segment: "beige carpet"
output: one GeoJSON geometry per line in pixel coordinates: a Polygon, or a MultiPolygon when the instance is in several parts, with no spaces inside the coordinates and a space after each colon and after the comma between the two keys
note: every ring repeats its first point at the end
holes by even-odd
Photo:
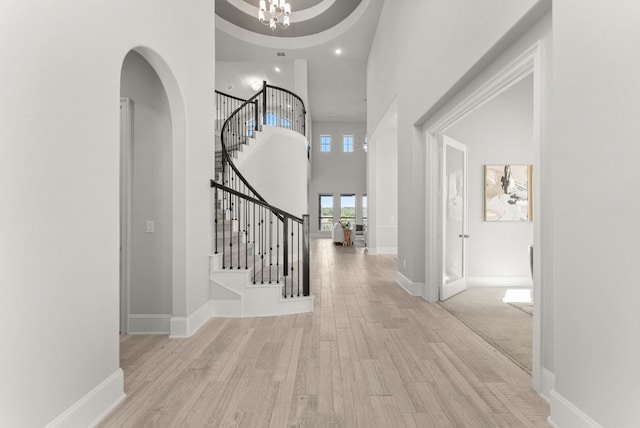
{"type": "Polygon", "coordinates": [[[531,373],[532,337],[532,316],[526,312],[526,307],[531,305],[521,304],[518,308],[502,301],[507,289],[503,287],[480,287],[469,289],[441,303],[443,307],[461,320],[473,330],[509,357],[527,372],[531,373]]]}

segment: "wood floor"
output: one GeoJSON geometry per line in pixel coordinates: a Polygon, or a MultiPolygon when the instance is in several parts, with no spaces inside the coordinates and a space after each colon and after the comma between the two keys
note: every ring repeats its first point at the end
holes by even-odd
{"type": "Polygon", "coordinates": [[[439,306],[409,295],[395,284],[396,260],[388,256],[364,256],[362,248],[333,246],[330,240],[312,240],[312,292],[316,297],[315,313],[301,315],[244,319],[212,319],[190,339],[169,339],[163,336],[123,336],[121,340],[121,365],[124,370],[127,399],[102,422],[101,427],[201,427],[525,427],[547,427],[548,406],[530,387],[531,377],[439,306]]]}

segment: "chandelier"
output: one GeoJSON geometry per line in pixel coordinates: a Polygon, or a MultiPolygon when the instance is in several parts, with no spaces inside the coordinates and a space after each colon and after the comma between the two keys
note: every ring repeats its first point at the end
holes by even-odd
{"type": "Polygon", "coordinates": [[[260,5],[258,15],[259,21],[265,25],[268,25],[274,32],[278,24],[283,28],[288,28],[290,23],[289,18],[291,11],[291,7],[287,0],[260,0],[260,5]],[[269,2],[269,8],[266,7],[267,1],[269,2]]]}

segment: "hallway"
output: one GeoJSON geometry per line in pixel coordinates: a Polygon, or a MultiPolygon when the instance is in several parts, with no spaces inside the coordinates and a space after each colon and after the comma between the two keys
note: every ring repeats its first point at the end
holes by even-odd
{"type": "Polygon", "coordinates": [[[365,256],[362,248],[336,247],[327,239],[312,240],[311,292],[316,296],[315,313],[281,317],[238,319],[212,319],[190,339],[169,339],[165,336],[122,336],[121,341],[121,365],[125,373],[125,388],[128,398],[103,421],[100,427],[145,426],[207,426],[282,427],[286,426],[403,427],[547,427],[548,406],[530,387],[530,376],[438,305],[410,296],[395,283],[396,259],[389,256],[365,256]]]}

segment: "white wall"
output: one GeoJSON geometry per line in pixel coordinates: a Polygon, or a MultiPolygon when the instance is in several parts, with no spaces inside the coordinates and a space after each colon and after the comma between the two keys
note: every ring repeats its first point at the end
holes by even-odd
{"type": "Polygon", "coordinates": [[[640,422],[640,344],[638,337],[640,314],[637,303],[640,299],[638,249],[635,214],[640,208],[640,202],[633,191],[640,183],[640,174],[637,165],[640,158],[638,107],[640,96],[640,57],[635,54],[640,48],[640,34],[637,23],[640,15],[640,3],[632,1],[607,2],[565,0],[554,2],[554,122],[553,147],[555,252],[556,308],[556,380],[551,409],[552,421],[561,427],[637,427],[640,422]]]}
{"type": "Polygon", "coordinates": [[[325,122],[313,122],[313,137],[311,155],[311,178],[308,185],[309,193],[308,201],[311,231],[312,236],[331,236],[331,232],[319,232],[319,194],[334,194],[334,221],[338,221],[340,214],[340,194],[356,194],[356,224],[362,224],[362,215],[361,196],[366,193],[365,176],[365,153],[363,147],[366,131],[364,123],[325,122]],[[332,141],[331,152],[320,152],[320,135],[332,135],[332,141]],[[354,135],[354,153],[343,153],[343,135],[354,135]]]}
{"type": "MultiPolygon", "coordinates": [[[[132,99],[132,143],[131,222],[130,226],[131,240],[130,294],[129,313],[139,315],[129,322],[129,332],[136,332],[136,324],[143,314],[171,314],[172,310],[172,222],[171,209],[172,159],[172,130],[170,109],[166,93],[158,76],[149,63],[138,53],[132,52],[127,55],[123,64],[120,95],[132,99]],[[146,221],[154,221],[154,233],[146,233],[146,221]]],[[[168,319],[165,325],[156,327],[153,331],[168,332],[168,319]]]]}
{"type": "Polygon", "coordinates": [[[167,0],[114,1],[98,4],[75,0],[61,0],[54,3],[5,1],[0,14],[0,86],[3,96],[0,102],[0,191],[3,208],[0,212],[0,333],[5,351],[0,357],[0,426],[42,427],[76,404],[59,422],[68,426],[87,426],[123,396],[122,373],[119,369],[119,107],[121,67],[126,53],[139,45],[162,79],[173,110],[173,208],[174,218],[173,315],[186,318],[208,300],[208,257],[211,237],[208,181],[211,177],[213,100],[214,80],[214,2],[203,0],[179,3],[167,0]]]}
{"type": "Polygon", "coordinates": [[[484,166],[488,164],[533,164],[533,77],[530,75],[497,97],[485,104],[458,123],[446,131],[447,135],[468,146],[468,232],[470,236],[468,240],[468,273],[470,285],[491,283],[492,278],[499,277],[504,280],[500,284],[517,285],[531,285],[528,247],[533,243],[533,222],[484,222],[484,166]]]}
{"type": "Polygon", "coordinates": [[[294,131],[278,127],[264,126],[263,131],[258,133],[256,140],[250,140],[249,146],[239,156],[236,165],[239,170],[256,191],[270,204],[300,218],[308,213],[307,202],[307,171],[308,167],[307,154],[307,145],[305,137],[294,131]]]}
{"type": "Polygon", "coordinates": [[[294,91],[296,79],[296,68],[293,60],[282,60],[284,61],[262,62],[216,61],[216,89],[227,94],[246,99],[253,95],[258,91],[252,89],[251,84],[255,81],[260,82],[260,90],[264,79],[271,85],[294,91]],[[235,87],[230,90],[226,88],[230,85],[235,87]],[[280,68],[280,72],[275,71],[275,67],[280,68]]]}
{"type": "Polygon", "coordinates": [[[394,101],[379,125],[373,133],[369,141],[369,149],[367,159],[367,164],[369,173],[367,179],[367,190],[369,194],[369,207],[370,217],[366,240],[368,254],[374,255],[379,254],[396,254],[398,250],[398,194],[402,193],[402,189],[398,189],[398,126],[397,103],[394,101]]]}
{"type": "MultiPolygon", "coordinates": [[[[514,2],[504,0],[447,2],[443,1],[425,2],[414,0],[403,2],[385,3],[380,22],[396,23],[403,19],[403,25],[386,25],[378,27],[367,64],[368,133],[380,126],[389,107],[396,98],[398,105],[398,188],[403,190],[398,194],[398,261],[406,260],[406,266],[399,262],[399,273],[409,281],[429,290],[434,284],[426,283],[426,243],[435,238],[426,235],[426,166],[425,133],[417,127],[424,123],[424,129],[468,96],[540,39],[543,43],[541,72],[538,85],[548,101],[552,91],[552,56],[550,2],[545,0],[514,2]]],[[[553,382],[554,358],[554,292],[553,288],[554,228],[549,220],[553,215],[550,193],[544,191],[553,185],[552,168],[554,162],[549,146],[550,105],[546,105],[541,134],[542,147],[535,148],[536,164],[540,165],[533,179],[543,198],[534,202],[535,215],[541,219],[542,227],[537,232],[536,242],[540,242],[541,289],[544,301],[541,305],[543,368],[547,370],[548,390],[553,382]]]]}

